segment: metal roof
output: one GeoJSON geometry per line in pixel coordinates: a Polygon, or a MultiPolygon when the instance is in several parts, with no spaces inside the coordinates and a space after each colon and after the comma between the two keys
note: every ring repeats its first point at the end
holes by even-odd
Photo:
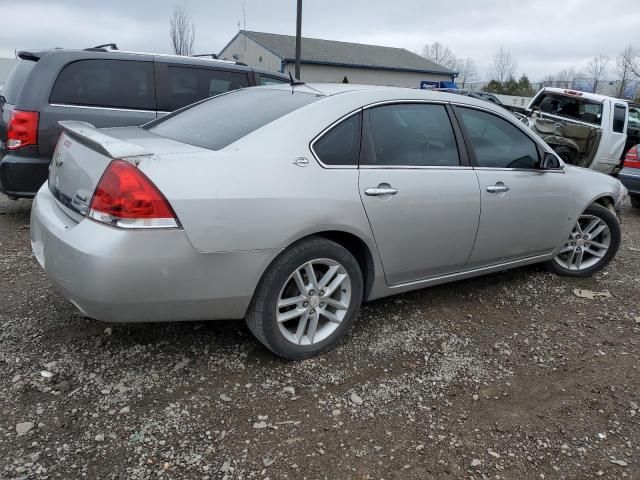
{"type": "MultiPolygon", "coordinates": [[[[417,54],[401,48],[319,39],[302,37],[301,59],[302,63],[308,63],[392,70],[455,75],[455,72],[424,58],[417,54]]],[[[241,30],[238,35],[243,34],[250,38],[285,61],[295,61],[295,36],[241,30]]]]}

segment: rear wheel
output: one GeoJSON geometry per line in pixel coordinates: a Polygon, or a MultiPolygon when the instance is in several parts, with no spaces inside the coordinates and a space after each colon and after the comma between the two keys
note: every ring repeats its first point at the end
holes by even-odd
{"type": "Polygon", "coordinates": [[[580,216],[564,246],[555,258],[546,263],[548,269],[557,274],[566,276],[583,277],[590,276],[604,268],[612,259],[618,251],[621,239],[620,225],[616,216],[605,207],[595,204],[586,209],[584,213],[580,216]]]}
{"type": "Polygon", "coordinates": [[[362,274],[358,263],[350,252],[335,242],[317,237],[313,237],[295,244],[279,256],[268,269],[257,288],[246,318],[247,324],[256,338],[274,353],[288,359],[305,359],[325,352],[333,347],[344,335],[359,312],[363,294],[362,274]]]}
{"type": "Polygon", "coordinates": [[[553,146],[553,149],[556,153],[565,163],[572,164],[576,164],[576,156],[574,150],[568,147],[564,146],[553,146]]]}

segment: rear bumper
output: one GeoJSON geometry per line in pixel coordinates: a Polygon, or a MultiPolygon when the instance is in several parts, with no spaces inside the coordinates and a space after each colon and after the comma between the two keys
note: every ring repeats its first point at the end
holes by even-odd
{"type": "Polygon", "coordinates": [[[634,196],[640,196],[640,169],[630,168],[623,168],[617,175],[618,180],[627,188],[629,195],[634,196]]]}
{"type": "Polygon", "coordinates": [[[62,293],[87,316],[104,321],[131,322],[228,319],[243,318],[259,279],[277,251],[261,251],[202,254],[193,248],[182,230],[153,230],[127,231],[111,227],[86,219],[77,224],[63,212],[47,188],[43,186],[32,205],[31,238],[33,252],[46,273],[62,293]]]}
{"type": "Polygon", "coordinates": [[[49,158],[17,156],[11,153],[5,153],[3,157],[0,151],[0,191],[12,197],[21,197],[30,198],[34,197],[39,188],[47,179],[50,160],[49,158]]]}

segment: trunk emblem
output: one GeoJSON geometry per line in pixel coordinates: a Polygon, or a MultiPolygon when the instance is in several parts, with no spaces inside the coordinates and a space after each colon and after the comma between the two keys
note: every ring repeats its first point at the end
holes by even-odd
{"type": "Polygon", "coordinates": [[[309,161],[307,158],[303,157],[297,157],[293,163],[298,166],[301,167],[305,167],[308,165],[309,161]]]}

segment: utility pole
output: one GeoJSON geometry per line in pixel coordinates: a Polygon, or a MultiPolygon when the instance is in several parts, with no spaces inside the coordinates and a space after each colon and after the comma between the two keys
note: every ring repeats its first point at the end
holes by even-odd
{"type": "Polygon", "coordinates": [[[301,38],[302,4],[302,0],[297,0],[297,11],[296,34],[296,42],[295,65],[295,78],[300,79],[301,52],[301,38]]]}

